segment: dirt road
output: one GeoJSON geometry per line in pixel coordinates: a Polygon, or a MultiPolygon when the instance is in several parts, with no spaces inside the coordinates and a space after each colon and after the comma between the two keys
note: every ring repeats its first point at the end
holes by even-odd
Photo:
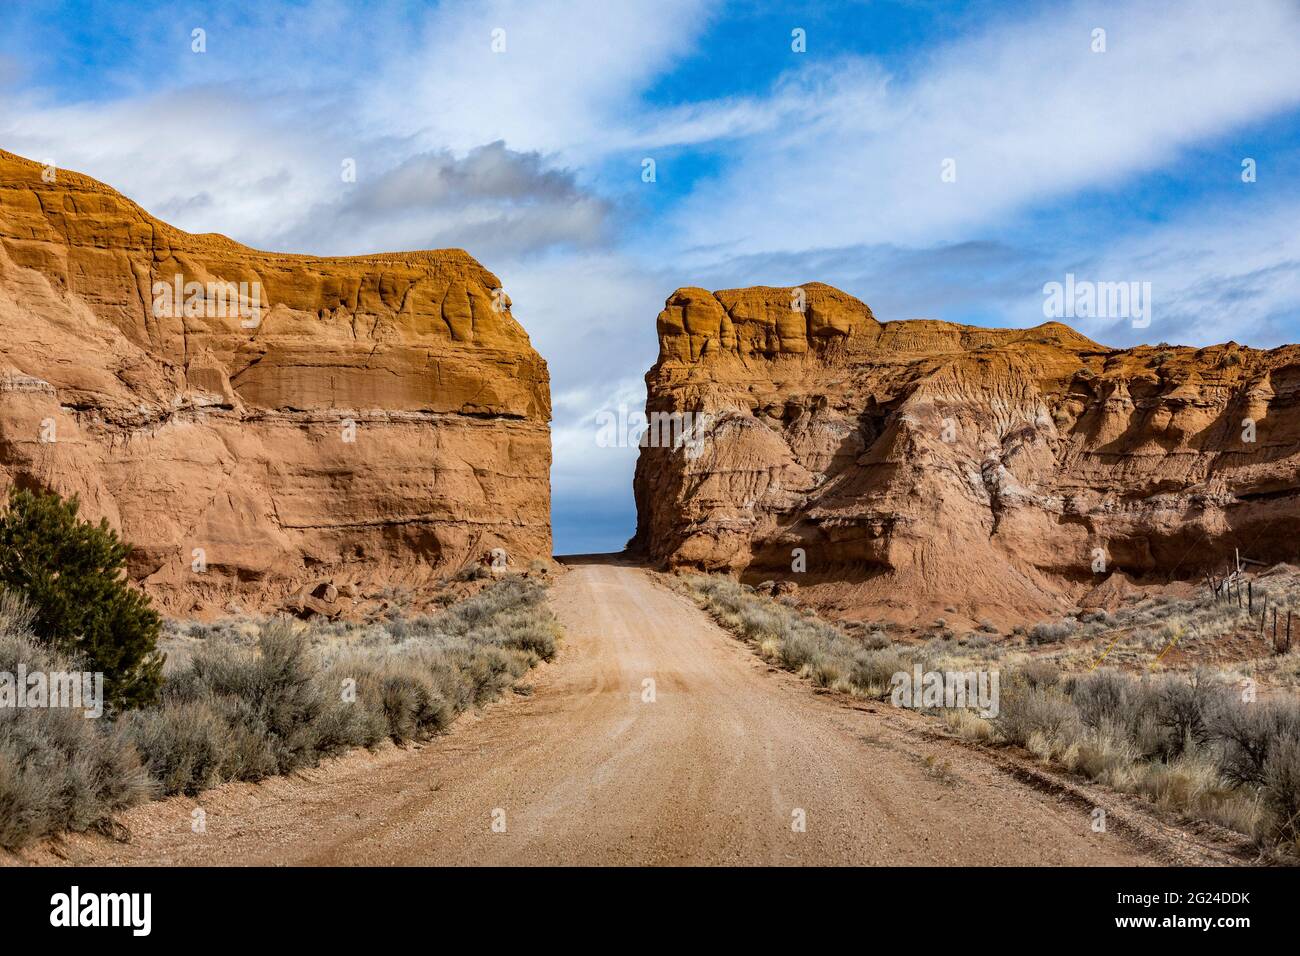
{"type": "Polygon", "coordinates": [[[1087,809],[1029,786],[956,744],[909,733],[890,713],[851,708],[788,674],[771,670],[685,599],[633,566],[591,563],[574,566],[554,587],[552,603],[568,632],[560,659],[539,671],[532,696],[516,696],[458,722],[449,734],[419,748],[350,755],[307,773],[258,785],[230,784],[193,799],[174,799],[139,808],[124,816],[130,843],[83,835],[64,840],[59,851],[72,863],[287,864],[1139,864],[1157,862],[1117,833],[1092,833],[1087,809]],[[192,833],[195,808],[206,813],[206,833],[192,833]]]}

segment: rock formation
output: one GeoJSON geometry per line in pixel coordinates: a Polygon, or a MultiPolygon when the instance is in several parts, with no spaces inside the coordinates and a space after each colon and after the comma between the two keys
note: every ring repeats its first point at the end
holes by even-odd
{"type": "Polygon", "coordinates": [[[635,480],[639,527],[631,545],[666,565],[733,572],[750,581],[794,581],[816,600],[856,615],[874,614],[921,623],[957,614],[1009,623],[1072,608],[1116,571],[1136,581],[1192,580],[1233,554],[1265,562],[1295,558],[1300,532],[1300,345],[1263,352],[1238,346],[1104,348],[1058,322],[1023,330],[996,330],[926,320],[880,323],[860,300],[824,284],[795,289],[757,288],[716,292],[687,287],[672,294],[657,321],[661,355],[646,377],[651,436],[641,449],[635,480]],[[682,416],[682,437],[664,441],[669,425],[675,415],[682,416]]]}
{"type": "Polygon", "coordinates": [[[84,515],[107,518],[135,546],[130,573],[172,613],[201,613],[235,603],[264,608],[304,593],[348,593],[377,584],[414,586],[501,547],[513,566],[549,556],[549,386],[546,366],[512,315],[498,280],[461,249],[329,258],[257,252],[218,235],[191,235],[168,226],[102,183],[0,152],[0,484],[15,482],[80,494],[84,515]]]}

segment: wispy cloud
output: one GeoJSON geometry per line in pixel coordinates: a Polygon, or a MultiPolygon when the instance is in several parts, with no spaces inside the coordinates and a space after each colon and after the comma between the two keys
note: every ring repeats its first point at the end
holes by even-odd
{"type": "Polygon", "coordinates": [[[728,140],[718,146],[728,159],[723,174],[701,184],[674,217],[683,246],[713,247],[725,242],[734,253],[840,246],[858,242],[919,242],[968,238],[1020,208],[1175,163],[1185,147],[1300,104],[1300,7],[1288,2],[1252,2],[1247,16],[1237,7],[1202,0],[1179,5],[1177,17],[1163,4],[1086,5],[1041,14],[1028,22],[997,24],[982,34],[935,50],[901,79],[889,75],[868,57],[816,62],[786,74],[766,98],[679,110],[661,132],[667,142],[696,139],[714,127],[728,140]],[[1092,52],[1092,30],[1106,29],[1106,51],[1092,52]],[[952,160],[956,181],[941,178],[945,161],[952,160]]]}
{"type": "Polygon", "coordinates": [[[1300,195],[1280,203],[1240,202],[1190,210],[1165,223],[1124,236],[1092,252],[1088,259],[1063,265],[1072,269],[1081,265],[1097,278],[1128,281],[1139,279],[1152,283],[1152,325],[1135,329],[1131,323],[1093,320],[1077,322],[1082,332],[1110,344],[1128,346],[1157,340],[1200,346],[1231,340],[1257,347],[1272,347],[1300,339],[1300,236],[1295,227],[1300,218],[1300,195]]]}
{"type": "Polygon", "coordinates": [[[639,92],[689,51],[719,5],[705,0],[577,0],[562,4],[538,4],[511,0],[455,1],[441,6],[417,28],[420,42],[404,54],[389,59],[365,91],[369,112],[386,117],[393,127],[431,144],[463,151],[499,139],[514,149],[539,150],[567,161],[588,163],[607,148],[607,140],[635,112],[639,92]]]}

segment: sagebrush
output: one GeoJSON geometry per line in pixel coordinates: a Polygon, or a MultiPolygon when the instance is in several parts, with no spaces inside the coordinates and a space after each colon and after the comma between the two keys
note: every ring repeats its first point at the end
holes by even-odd
{"type": "MultiPolygon", "coordinates": [[[[540,661],[554,658],[559,628],[545,601],[545,588],[533,581],[511,575],[437,615],[403,620],[394,634],[384,626],[303,628],[282,618],[263,621],[251,642],[237,628],[217,629],[178,667],[164,674],[159,705],[126,712],[116,719],[89,720],[79,710],[0,709],[0,846],[15,847],[53,832],[105,826],[115,812],[150,797],[196,793],[229,780],[255,781],[318,763],[324,757],[390,740],[401,743],[438,733],[465,709],[491,701],[540,661]]],[[[0,670],[58,669],[63,663],[58,654],[32,637],[21,601],[0,600],[0,670]]]]}
{"type": "MultiPolygon", "coordinates": [[[[1300,852],[1300,700],[1286,692],[1266,700],[1243,699],[1241,688],[1222,675],[1207,673],[1135,676],[1107,668],[1080,675],[1065,674],[1051,662],[1031,658],[1001,663],[1001,695],[999,716],[989,722],[965,710],[942,710],[943,721],[962,737],[986,744],[1022,746],[1038,758],[1118,789],[1145,795],[1167,810],[1218,822],[1272,846],[1283,845],[1300,852]]],[[[985,640],[967,640],[963,646],[943,639],[906,647],[892,645],[879,629],[859,636],[724,577],[693,575],[680,580],[688,592],[724,627],[752,644],[769,661],[836,690],[879,698],[889,694],[891,676],[920,664],[926,670],[963,669],[970,660],[996,660],[1001,652],[985,640]]],[[[1028,643],[1051,643],[1070,637],[1081,625],[1069,619],[1036,627],[1028,643]]],[[[1083,624],[1097,629],[1113,624],[1103,613],[1083,624]]]]}

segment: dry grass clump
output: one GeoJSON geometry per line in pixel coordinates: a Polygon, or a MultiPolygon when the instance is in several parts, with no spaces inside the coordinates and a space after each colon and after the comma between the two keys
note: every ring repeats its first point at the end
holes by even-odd
{"type": "Polygon", "coordinates": [[[894,648],[883,631],[873,630],[861,638],[850,636],[841,629],[789,604],[763,596],[728,578],[692,574],[682,579],[685,587],[715,620],[744,640],[753,642],[762,656],[771,663],[811,679],[815,685],[873,697],[882,697],[890,693],[891,679],[896,672],[910,670],[917,661],[929,659],[931,652],[894,648]]]}
{"type": "Polygon", "coordinates": [[[1073,618],[1065,618],[1063,619],[1040,622],[1029,631],[1028,640],[1029,644],[1046,644],[1060,642],[1076,634],[1079,629],[1079,621],[1073,618]]]}
{"type": "Polygon", "coordinates": [[[1120,790],[1144,794],[1164,808],[1230,826],[1264,843],[1300,847],[1300,701],[1290,698],[1250,702],[1204,674],[1139,678],[1110,670],[1050,681],[1026,666],[1003,678],[1000,715],[993,721],[999,742],[1021,745],[1038,757],[1120,790]]]}
{"type": "Polygon", "coordinates": [[[966,739],[983,743],[992,741],[995,733],[993,725],[990,721],[967,709],[961,708],[944,708],[941,713],[941,718],[949,730],[966,739]]]}
{"type": "Polygon", "coordinates": [[[686,592],[724,628],[755,646],[761,656],[770,663],[810,679],[816,685],[875,699],[888,697],[893,689],[892,678],[901,672],[911,673],[918,664],[925,671],[963,671],[985,667],[1003,658],[1003,650],[982,634],[971,634],[959,639],[947,630],[919,646],[893,645],[882,626],[857,623],[846,625],[850,632],[818,618],[811,609],[799,606],[789,595],[772,599],[754,589],[721,576],[687,575],[677,579],[677,586],[686,592]]]}
{"type": "Polygon", "coordinates": [[[922,758],[922,765],[927,774],[946,786],[955,786],[959,781],[952,769],[951,762],[946,759],[941,759],[932,754],[922,758]]]}
{"type": "MultiPolygon", "coordinates": [[[[389,739],[400,744],[442,731],[462,710],[493,700],[538,662],[555,656],[558,626],[546,606],[543,586],[511,575],[440,614],[404,620],[400,628],[324,626],[302,630],[286,619],[262,620],[253,637],[243,625],[208,632],[182,664],[166,671],[160,706],[129,712],[116,720],[87,720],[79,711],[0,708],[0,846],[13,847],[61,829],[82,829],[106,822],[113,812],[152,796],[197,793],[227,780],[255,781],[318,763],[322,758],[389,739]]],[[[0,602],[0,670],[67,669],[29,636],[0,602]]]]}

